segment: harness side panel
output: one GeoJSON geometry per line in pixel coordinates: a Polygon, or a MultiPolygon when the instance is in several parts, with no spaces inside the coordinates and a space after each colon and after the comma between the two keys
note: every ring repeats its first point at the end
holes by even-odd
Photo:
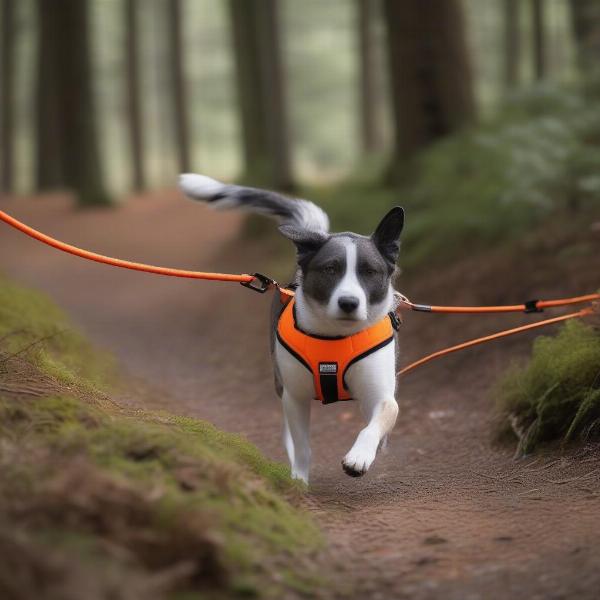
{"type": "MultiPolygon", "coordinates": [[[[283,391],[283,384],[279,367],[275,351],[275,345],[279,320],[283,311],[289,302],[282,301],[282,296],[275,290],[271,304],[270,313],[270,350],[273,367],[274,386],[277,396],[281,398],[283,391]]],[[[298,284],[293,282],[284,287],[295,290],[298,284]]]]}

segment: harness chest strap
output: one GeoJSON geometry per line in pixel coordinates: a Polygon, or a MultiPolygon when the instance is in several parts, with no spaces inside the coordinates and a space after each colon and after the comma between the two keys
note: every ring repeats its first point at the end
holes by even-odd
{"type": "Polygon", "coordinates": [[[394,335],[394,330],[390,316],[386,315],[382,320],[370,327],[351,336],[336,338],[328,338],[310,335],[300,330],[297,326],[295,316],[295,303],[293,299],[287,303],[280,316],[277,328],[277,338],[281,345],[312,373],[314,382],[315,398],[325,404],[341,400],[352,400],[345,382],[345,373],[352,364],[392,342],[394,335]]]}

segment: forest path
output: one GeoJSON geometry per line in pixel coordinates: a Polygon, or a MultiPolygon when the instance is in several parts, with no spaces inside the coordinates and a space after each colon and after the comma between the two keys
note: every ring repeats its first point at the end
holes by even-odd
{"type": "MultiPolygon", "coordinates": [[[[329,535],[332,559],[326,572],[347,586],[343,597],[436,599],[597,598],[600,585],[600,456],[590,450],[573,455],[551,455],[514,462],[510,451],[491,444],[492,413],[487,391],[495,376],[529,347],[530,335],[442,359],[408,376],[399,386],[401,413],[387,453],[380,456],[365,478],[347,478],[339,463],[362,424],[357,406],[343,403],[324,407],[314,402],[312,422],[313,458],[312,486],[305,500],[329,535]]],[[[272,386],[267,340],[268,299],[227,283],[209,283],[145,275],[95,264],[55,252],[5,227],[0,231],[0,268],[13,278],[47,291],[96,342],[114,352],[132,373],[146,379],[165,394],[153,394],[152,406],[207,419],[226,430],[241,432],[273,459],[285,460],[280,441],[280,411],[272,386]]],[[[235,241],[241,222],[239,215],[213,212],[183,200],[174,191],[134,199],[119,210],[74,211],[59,197],[5,202],[1,208],[57,238],[114,256],[180,268],[237,272],[261,270],[265,251],[254,244],[247,248],[235,241]]],[[[437,274],[437,280],[418,280],[403,290],[416,300],[436,302],[519,301],[531,290],[554,295],[588,291],[597,269],[568,280],[573,289],[556,289],[525,260],[492,274],[492,288],[468,289],[480,279],[472,266],[437,274]],[[503,277],[507,288],[502,298],[503,277]]],[[[401,333],[405,361],[462,339],[532,318],[524,316],[472,318],[409,314],[401,333]]]]}

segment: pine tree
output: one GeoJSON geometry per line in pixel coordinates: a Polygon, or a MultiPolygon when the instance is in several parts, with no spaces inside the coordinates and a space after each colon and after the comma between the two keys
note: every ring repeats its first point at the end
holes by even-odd
{"type": "Polygon", "coordinates": [[[375,30],[375,23],[377,16],[377,0],[357,0],[357,10],[360,76],[359,75],[361,137],[363,151],[367,153],[380,151],[382,147],[382,140],[381,121],[379,114],[381,104],[376,47],[375,30]]]}
{"type": "Polygon", "coordinates": [[[229,0],[237,78],[237,91],[242,130],[243,152],[245,168],[243,177],[247,182],[284,190],[293,188],[290,155],[290,144],[285,89],[285,72],[281,57],[279,27],[279,0],[229,0]]]}
{"type": "Polygon", "coordinates": [[[504,55],[505,59],[504,70],[504,75],[505,83],[507,88],[512,88],[519,84],[519,71],[521,54],[520,31],[520,23],[519,0],[504,0],[504,55]]]}
{"type": "Polygon", "coordinates": [[[388,29],[388,43],[393,107],[395,119],[395,151],[390,174],[392,179],[398,178],[406,166],[406,162],[432,143],[470,124],[475,118],[475,103],[469,54],[465,37],[465,26],[460,0],[384,0],[384,12],[388,29]]]}
{"type": "Polygon", "coordinates": [[[125,14],[126,40],[125,45],[126,67],[127,111],[132,169],[132,178],[133,188],[138,191],[143,190],[146,186],[143,156],[143,144],[142,111],[139,92],[140,86],[139,61],[139,21],[137,12],[139,7],[137,0],[125,0],[125,14]]]}
{"type": "Polygon", "coordinates": [[[2,0],[1,9],[2,28],[1,33],[1,69],[0,73],[1,81],[0,108],[0,171],[1,175],[0,186],[0,191],[10,193],[13,189],[14,161],[14,62],[15,58],[14,47],[15,12],[15,0],[2,0]]]}
{"type": "Polygon", "coordinates": [[[168,62],[173,94],[173,114],[175,133],[176,152],[178,157],[178,167],[181,172],[190,171],[190,153],[189,132],[187,118],[187,101],[185,79],[184,58],[182,32],[182,19],[181,0],[168,0],[167,7],[168,39],[169,58],[168,62]]]}
{"type": "Polygon", "coordinates": [[[73,190],[81,204],[108,204],[109,199],[104,188],[96,122],[95,101],[92,89],[92,71],[88,0],[38,0],[38,18],[40,29],[38,54],[37,125],[37,187],[42,190],[62,187],[73,190]]]}

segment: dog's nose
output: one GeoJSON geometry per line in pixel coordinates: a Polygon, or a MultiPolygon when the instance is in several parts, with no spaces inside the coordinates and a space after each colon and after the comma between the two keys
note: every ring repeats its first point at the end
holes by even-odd
{"type": "Polygon", "coordinates": [[[355,297],[351,296],[343,296],[338,299],[338,304],[341,310],[346,313],[349,314],[353,312],[358,308],[359,304],[359,299],[355,297]]]}

